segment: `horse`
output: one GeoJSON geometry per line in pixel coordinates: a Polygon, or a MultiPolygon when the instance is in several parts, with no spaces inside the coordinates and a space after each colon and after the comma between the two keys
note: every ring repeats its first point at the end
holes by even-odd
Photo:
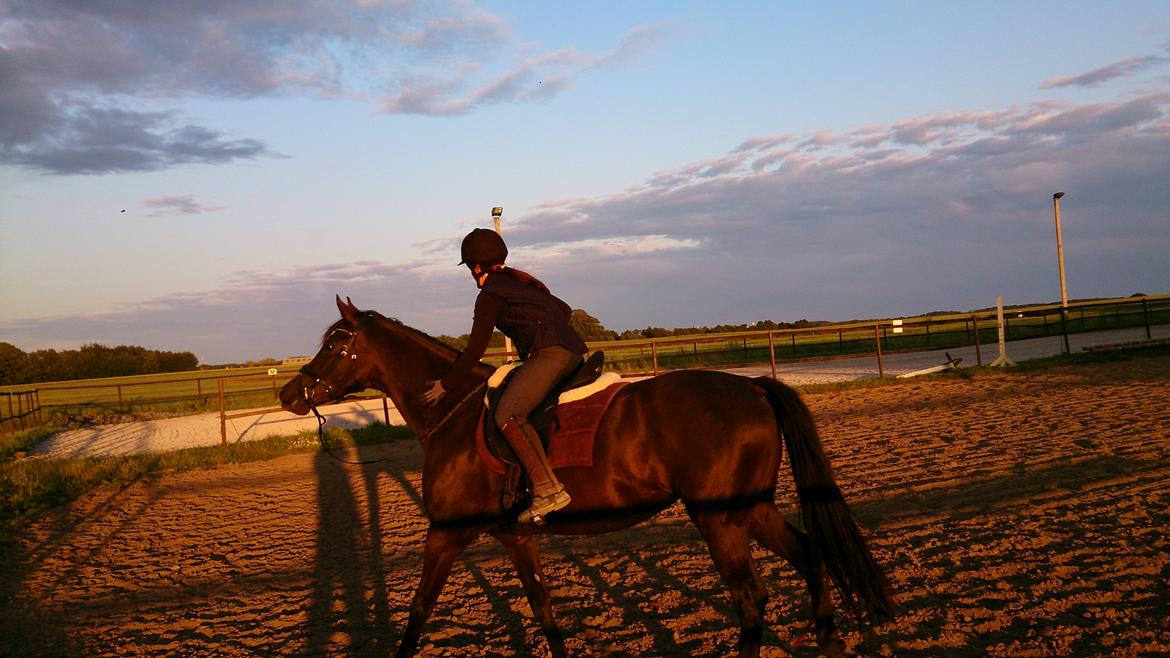
{"type": "Polygon", "coordinates": [[[817,644],[824,655],[843,655],[845,648],[837,627],[830,579],[843,603],[864,623],[890,617],[894,603],[891,585],[867,547],[824,454],[812,415],[795,390],[768,377],[751,378],[713,371],[679,371],[623,385],[603,412],[596,433],[592,467],[562,468],[557,474],[572,496],[571,505],[548,516],[544,525],[518,524],[514,512],[503,508],[504,477],[488,469],[473,442],[483,407],[484,383],[494,368],[480,362],[467,382],[430,406],[421,399],[428,382],[443,377],[458,355],[455,349],[422,332],[372,310],[362,310],[336,296],[341,318],[325,330],[319,351],[280,391],[282,407],[298,415],[365,389],[379,389],[391,399],[421,443],[423,455],[423,502],[429,525],[424,542],[422,572],[396,656],[414,656],[423,630],[458,555],[485,532],[500,542],[515,567],[553,657],[567,656],[564,639],[557,625],[534,537],[539,534],[585,535],[609,532],[643,522],[680,500],[707,545],[711,559],[729,591],[741,625],[737,654],[743,658],[759,656],[768,594],[755,569],[750,550],[751,539],[787,560],[803,578],[810,593],[817,644]],[[789,455],[804,531],[788,523],[774,504],[775,490],[784,451],[789,455]]]}

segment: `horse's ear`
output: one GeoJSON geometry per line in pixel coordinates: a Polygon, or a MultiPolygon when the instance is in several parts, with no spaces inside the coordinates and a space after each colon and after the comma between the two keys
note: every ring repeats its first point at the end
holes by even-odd
{"type": "Polygon", "coordinates": [[[336,302],[341,315],[343,319],[351,323],[356,322],[359,312],[357,308],[353,305],[348,296],[344,302],[341,300],[340,295],[336,295],[336,302]]]}

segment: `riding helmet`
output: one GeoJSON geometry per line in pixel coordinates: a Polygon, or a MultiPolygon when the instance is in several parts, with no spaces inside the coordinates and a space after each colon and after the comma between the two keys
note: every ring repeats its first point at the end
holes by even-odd
{"type": "Polygon", "coordinates": [[[459,265],[468,264],[479,264],[483,265],[502,264],[508,255],[508,248],[498,233],[490,229],[476,228],[469,233],[463,240],[461,247],[461,260],[459,265]]]}

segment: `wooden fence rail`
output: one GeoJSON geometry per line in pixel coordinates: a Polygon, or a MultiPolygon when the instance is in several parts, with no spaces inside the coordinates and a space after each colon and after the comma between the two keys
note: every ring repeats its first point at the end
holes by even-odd
{"type": "Polygon", "coordinates": [[[39,389],[33,389],[22,391],[0,392],[0,397],[6,398],[3,406],[6,410],[6,414],[0,417],[0,434],[25,430],[43,424],[42,408],[39,399],[39,389]]]}
{"type": "MultiPolygon", "coordinates": [[[[701,367],[716,368],[769,364],[774,379],[785,364],[872,356],[878,376],[885,376],[884,357],[893,354],[974,345],[977,365],[983,365],[982,345],[996,340],[997,324],[994,309],[976,312],[904,318],[897,327],[893,320],[844,323],[801,328],[663,337],[643,340],[593,342],[590,347],[607,352],[607,368],[626,376],[657,375],[670,370],[701,367]]],[[[190,403],[192,407],[216,408],[226,417],[228,409],[262,405],[265,394],[275,400],[279,378],[292,377],[294,368],[275,373],[241,376],[237,373],[133,382],[110,381],[105,383],[40,385],[30,389],[0,391],[0,432],[17,431],[43,424],[47,413],[95,407],[126,409],[176,403],[190,403]],[[88,391],[93,394],[62,396],[61,391],[88,391]],[[215,382],[213,391],[204,384],[215,382]]],[[[1005,332],[1007,341],[1123,327],[1144,327],[1147,339],[1151,339],[1151,326],[1170,323],[1170,295],[1072,303],[1066,316],[1058,304],[1005,308],[1005,332]]],[[[515,356],[514,352],[489,350],[484,360],[495,365],[515,356]]]]}
{"type": "MultiPolygon", "coordinates": [[[[260,409],[251,409],[229,414],[226,403],[225,380],[220,380],[218,387],[221,445],[227,445],[227,425],[229,420],[280,412],[289,413],[279,406],[260,409]]],[[[322,408],[344,404],[352,402],[373,399],[382,399],[385,425],[390,426],[389,402],[385,395],[379,394],[377,395],[360,395],[348,396],[341,400],[318,407],[322,408]]]]}

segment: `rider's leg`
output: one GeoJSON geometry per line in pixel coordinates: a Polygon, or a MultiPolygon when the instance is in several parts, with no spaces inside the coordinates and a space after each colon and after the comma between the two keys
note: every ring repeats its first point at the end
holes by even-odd
{"type": "Polygon", "coordinates": [[[567,506],[571,502],[571,498],[557,478],[548,461],[540,442],[539,435],[525,419],[513,416],[499,427],[527,472],[533,487],[533,500],[530,508],[519,515],[520,523],[534,522],[538,524],[543,523],[543,516],[567,506]]]}
{"type": "Polygon", "coordinates": [[[570,499],[549,464],[538,435],[527,421],[527,416],[558,382],[573,372],[581,362],[580,356],[559,346],[537,350],[513,374],[494,412],[494,419],[529,475],[533,488],[533,506],[519,517],[521,522],[540,521],[542,516],[570,504],[570,499]]]}

